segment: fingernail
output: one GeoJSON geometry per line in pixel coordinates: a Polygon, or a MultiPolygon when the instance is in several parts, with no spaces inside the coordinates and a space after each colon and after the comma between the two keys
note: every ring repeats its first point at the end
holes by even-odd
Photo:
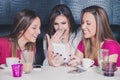
{"type": "Polygon", "coordinates": [[[58,55],[60,53],[55,53],[58,55]]]}
{"type": "Polygon", "coordinates": [[[71,57],[71,54],[68,56],[71,57]]]}
{"type": "Polygon", "coordinates": [[[62,54],[59,55],[62,56],[62,54]]]}
{"type": "Polygon", "coordinates": [[[66,60],[66,58],[63,59],[66,60]]]}

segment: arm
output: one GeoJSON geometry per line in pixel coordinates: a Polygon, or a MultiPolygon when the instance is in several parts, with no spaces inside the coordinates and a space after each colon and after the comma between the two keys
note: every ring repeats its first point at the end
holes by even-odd
{"type": "Polygon", "coordinates": [[[76,54],[75,52],[75,56],[79,57],[80,58],[80,62],[79,62],[81,65],[81,61],[83,57],[83,53],[79,50],[77,48],[76,54]]]}
{"type": "Polygon", "coordinates": [[[81,51],[77,50],[75,54],[76,55],[72,55],[69,63],[68,64],[68,65],[73,67],[78,65],[81,64],[81,61],[83,57],[83,53],[81,51]]]}
{"type": "Polygon", "coordinates": [[[48,55],[49,53],[48,57],[48,61],[50,66],[52,66],[56,67],[62,65],[64,60],[63,60],[61,56],[51,51],[48,51],[48,55]]]}
{"type": "Polygon", "coordinates": [[[77,50],[74,56],[73,54],[71,57],[71,60],[68,64],[71,66],[76,66],[82,63],[81,62],[81,61],[83,57],[83,44],[84,43],[80,42],[77,48],[77,50]]]}

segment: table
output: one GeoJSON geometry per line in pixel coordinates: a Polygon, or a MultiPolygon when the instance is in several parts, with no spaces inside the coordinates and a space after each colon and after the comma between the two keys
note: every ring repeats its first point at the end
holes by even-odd
{"type": "Polygon", "coordinates": [[[71,73],[68,73],[69,71],[73,69],[74,68],[68,67],[55,67],[45,66],[41,68],[34,68],[32,72],[29,74],[22,74],[22,77],[18,78],[16,78],[12,77],[12,73],[11,70],[4,69],[6,70],[0,69],[0,80],[120,80],[120,67],[117,68],[119,69],[115,72],[115,76],[113,77],[108,77],[104,76],[98,72],[96,67],[92,68],[87,71],[80,73],[73,73],[75,74],[71,73]]]}

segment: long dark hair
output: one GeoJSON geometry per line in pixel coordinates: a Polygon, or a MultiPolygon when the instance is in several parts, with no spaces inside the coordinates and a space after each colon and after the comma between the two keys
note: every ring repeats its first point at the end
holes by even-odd
{"type": "Polygon", "coordinates": [[[71,33],[76,32],[77,34],[77,28],[78,28],[76,24],[71,11],[69,7],[68,7],[64,4],[58,4],[60,5],[56,5],[52,10],[49,17],[48,29],[48,33],[50,36],[54,34],[55,32],[54,26],[53,25],[56,17],[62,14],[63,15],[67,18],[70,24],[70,31],[71,33]]]}

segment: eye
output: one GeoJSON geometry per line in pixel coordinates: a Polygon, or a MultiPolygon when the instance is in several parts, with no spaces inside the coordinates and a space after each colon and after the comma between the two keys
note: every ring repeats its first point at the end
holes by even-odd
{"type": "Polygon", "coordinates": [[[40,26],[38,25],[32,25],[31,28],[35,30],[36,29],[40,29],[40,26]]]}
{"type": "Polygon", "coordinates": [[[80,23],[83,24],[84,24],[84,22],[80,23]]]}
{"type": "Polygon", "coordinates": [[[82,24],[84,24],[83,20],[81,23],[82,24]]]}
{"type": "Polygon", "coordinates": [[[32,29],[36,29],[36,27],[32,27],[32,29]]]}
{"type": "Polygon", "coordinates": [[[87,25],[91,25],[91,23],[87,23],[87,25]]]}
{"type": "Polygon", "coordinates": [[[58,23],[54,23],[54,25],[58,25],[58,23]]]}
{"type": "Polygon", "coordinates": [[[62,22],[62,24],[66,24],[66,22],[62,22]]]}

